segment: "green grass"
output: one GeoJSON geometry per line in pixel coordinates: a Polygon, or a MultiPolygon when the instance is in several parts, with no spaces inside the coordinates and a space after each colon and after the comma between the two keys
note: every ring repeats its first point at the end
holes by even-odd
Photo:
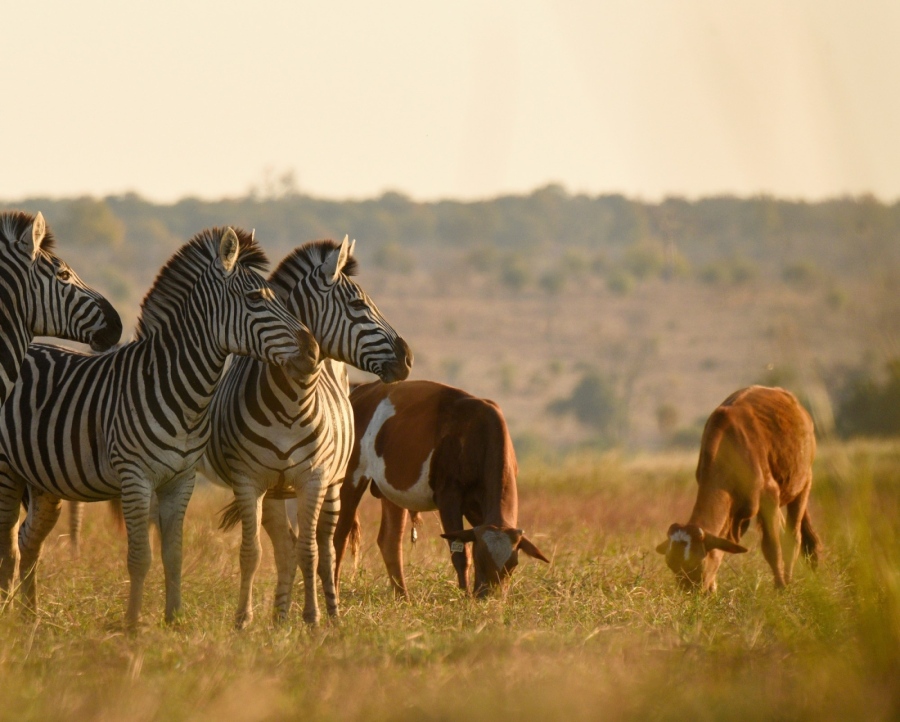
{"type": "Polygon", "coordinates": [[[205,720],[442,720],[555,719],[568,720],[897,719],[900,705],[900,444],[824,447],[817,464],[812,511],[826,548],[818,573],[800,565],[794,585],[776,593],[753,531],[747,537],[752,552],[724,563],[714,597],[680,593],[655,548],[671,521],[686,519],[694,498],[691,456],[626,459],[612,455],[571,459],[556,467],[525,467],[520,478],[520,523],[553,562],[549,566],[523,558],[506,598],[477,602],[460,595],[435,520],[428,514],[415,549],[406,548],[410,603],[392,599],[374,540],[377,527],[373,499],[364,501],[363,555],[358,569],[347,568],[343,584],[341,622],[306,629],[295,606],[289,626],[273,627],[268,618],[275,573],[267,543],[256,587],[256,620],[240,634],[231,629],[238,581],[237,535],[216,532],[214,514],[228,499],[216,490],[200,490],[189,509],[184,582],[185,613],[176,627],[162,625],[162,573],[155,562],[145,599],[145,626],[135,639],[124,634],[125,543],[108,524],[104,508],[90,508],[82,559],[70,563],[64,535],[47,546],[41,577],[41,612],[35,624],[9,608],[0,617],[0,719],[205,720]]]}

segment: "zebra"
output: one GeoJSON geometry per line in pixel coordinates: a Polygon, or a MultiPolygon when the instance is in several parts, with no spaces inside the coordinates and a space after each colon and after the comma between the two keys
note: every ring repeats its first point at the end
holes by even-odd
{"type": "Polygon", "coordinates": [[[230,353],[249,354],[300,375],[310,372],[319,349],[311,335],[284,307],[260,273],[267,259],[251,234],[233,228],[213,228],[200,232],[169,259],[144,299],[133,340],[104,355],[92,356],[45,345],[33,345],[27,354],[18,383],[0,413],[0,593],[7,593],[20,554],[20,592],[28,609],[37,610],[35,577],[42,544],[60,514],[60,499],[91,501],[121,498],[127,534],[130,591],[126,614],[127,629],[134,632],[139,622],[144,581],[150,564],[148,513],[152,493],[157,494],[166,592],[165,619],[171,623],[181,608],[182,519],[194,485],[194,469],[209,439],[209,405],[230,353]],[[29,511],[19,531],[18,550],[14,538],[19,506],[26,485],[30,498],[29,511]]]}
{"type": "Polygon", "coordinates": [[[120,316],[105,298],[85,284],[63,260],[54,255],[55,240],[40,211],[35,215],[19,211],[0,212],[0,406],[8,398],[19,375],[19,370],[29,345],[35,335],[54,336],[88,344],[96,351],[105,351],[118,342],[122,331],[120,316]]]}
{"type": "Polygon", "coordinates": [[[333,537],[339,511],[339,490],[353,445],[353,420],[345,362],[377,375],[386,383],[406,379],[412,366],[412,354],[406,342],[390,326],[360,286],[350,278],[359,268],[346,237],[341,244],[328,240],[304,244],[287,256],[269,278],[272,287],[293,314],[310,328],[321,350],[317,367],[304,378],[289,378],[281,369],[247,358],[236,359],[214,396],[212,404],[212,436],[203,462],[205,474],[231,485],[236,499],[223,516],[223,529],[242,523],[242,541],[240,553],[241,585],[235,623],[240,630],[252,620],[252,583],[261,555],[259,526],[261,521],[273,543],[278,577],[274,606],[276,623],[287,616],[297,562],[302,569],[305,597],[303,620],[316,625],[320,616],[316,598],[316,569],[322,582],[329,616],[338,614],[338,601],[335,587],[333,537]],[[295,545],[283,499],[296,496],[299,534],[295,545]]]}

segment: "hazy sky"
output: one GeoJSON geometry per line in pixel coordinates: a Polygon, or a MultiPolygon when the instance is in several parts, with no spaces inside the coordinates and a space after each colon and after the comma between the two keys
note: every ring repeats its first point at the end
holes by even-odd
{"type": "Polygon", "coordinates": [[[900,197],[900,2],[809,0],[639,0],[609,1],[397,0],[339,2],[170,0],[107,2],[100,0],[29,0],[4,6],[0,61],[5,99],[0,115],[0,199],[136,192],[152,200],[243,195],[267,176],[294,172],[300,191],[331,198],[370,197],[392,188],[418,199],[487,197],[557,182],[574,192],[620,192],[653,200],[669,194],[760,193],[810,198],[871,192],[888,201],[900,197]]]}

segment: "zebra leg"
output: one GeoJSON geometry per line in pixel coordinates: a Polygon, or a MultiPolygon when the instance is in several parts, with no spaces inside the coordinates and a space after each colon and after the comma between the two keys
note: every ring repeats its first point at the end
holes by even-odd
{"type": "Polygon", "coordinates": [[[241,518],[242,537],[240,551],[240,566],[241,578],[238,605],[235,617],[235,629],[244,629],[253,619],[252,596],[253,581],[261,560],[260,520],[263,495],[254,487],[246,483],[241,484],[238,480],[234,487],[235,498],[240,510],[241,518]]]}
{"type": "Polygon", "coordinates": [[[194,488],[194,473],[192,468],[189,472],[179,475],[157,491],[163,567],[165,574],[166,598],[165,619],[166,623],[172,623],[181,609],[181,600],[183,525],[185,513],[194,488]]]}
{"type": "Polygon", "coordinates": [[[303,620],[309,624],[318,624],[320,617],[317,603],[316,584],[316,571],[318,560],[316,532],[320,512],[327,489],[324,480],[323,469],[318,468],[313,470],[306,482],[298,485],[297,490],[298,507],[297,512],[298,529],[297,550],[297,557],[304,583],[304,603],[303,620]]]}
{"type": "Polygon", "coordinates": [[[80,538],[85,506],[84,502],[68,501],[69,517],[69,534],[70,552],[72,559],[77,559],[80,554],[80,538]]]}
{"type": "Polygon", "coordinates": [[[11,476],[8,468],[4,463],[0,463],[0,604],[4,603],[12,593],[12,587],[19,558],[18,544],[16,542],[16,533],[24,489],[24,484],[18,479],[11,476]]]}
{"type": "Polygon", "coordinates": [[[277,581],[274,601],[273,618],[276,623],[284,622],[290,610],[292,592],[297,566],[297,556],[295,546],[295,538],[286,513],[284,500],[264,498],[262,509],[262,524],[273,545],[274,555],[277,572],[277,581]]]}
{"type": "Polygon", "coordinates": [[[37,599],[36,584],[37,568],[44,541],[53,529],[61,513],[62,504],[59,498],[31,487],[28,513],[19,530],[18,541],[20,556],[20,586],[22,599],[26,609],[33,613],[37,613],[37,599]]]}
{"type": "Polygon", "coordinates": [[[136,631],[140,617],[144,582],[151,563],[151,551],[149,537],[149,514],[152,491],[149,483],[143,479],[128,478],[123,481],[122,490],[122,504],[127,537],[127,562],[130,581],[129,601],[126,613],[126,627],[132,632],[136,631]]]}
{"type": "Polygon", "coordinates": [[[322,583],[326,604],[326,609],[329,616],[334,617],[338,616],[339,606],[338,592],[335,580],[335,556],[334,543],[335,529],[340,511],[340,478],[331,481],[326,490],[316,529],[317,544],[319,555],[317,569],[318,575],[322,583]]]}

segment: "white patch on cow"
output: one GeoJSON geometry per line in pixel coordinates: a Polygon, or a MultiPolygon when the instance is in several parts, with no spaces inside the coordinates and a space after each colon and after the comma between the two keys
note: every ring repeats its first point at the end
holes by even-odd
{"type": "Polygon", "coordinates": [[[395,409],[390,399],[385,398],[378,405],[360,441],[360,456],[358,465],[353,475],[352,482],[354,487],[358,486],[362,478],[372,478],[376,480],[383,480],[385,476],[385,464],[384,459],[376,454],[375,447],[375,440],[384,423],[395,414],[395,409]]]}
{"type": "Polygon", "coordinates": [[[488,530],[482,534],[482,539],[487,547],[493,561],[498,570],[502,569],[512,554],[513,550],[512,542],[507,534],[498,531],[488,530]]]}
{"type": "Polygon", "coordinates": [[[429,480],[433,449],[422,464],[418,479],[410,488],[403,490],[396,489],[387,482],[383,472],[380,477],[374,477],[381,491],[387,499],[403,508],[414,511],[430,511],[436,509],[433,492],[429,480]]]}
{"type": "Polygon", "coordinates": [[[352,477],[353,486],[357,486],[363,477],[372,479],[386,499],[403,508],[415,511],[430,511],[436,509],[429,480],[433,450],[424,461],[417,481],[407,490],[397,490],[387,482],[385,459],[376,453],[375,444],[378,434],[385,423],[396,414],[396,410],[389,398],[385,398],[378,405],[360,441],[360,456],[358,465],[352,477]]]}
{"type": "Polygon", "coordinates": [[[678,530],[671,534],[670,539],[670,543],[685,542],[684,560],[688,560],[690,556],[691,537],[686,531],[678,530]]]}
{"type": "Polygon", "coordinates": [[[465,552],[465,544],[461,541],[457,540],[453,540],[450,545],[450,549],[452,553],[458,553],[465,552]]]}

